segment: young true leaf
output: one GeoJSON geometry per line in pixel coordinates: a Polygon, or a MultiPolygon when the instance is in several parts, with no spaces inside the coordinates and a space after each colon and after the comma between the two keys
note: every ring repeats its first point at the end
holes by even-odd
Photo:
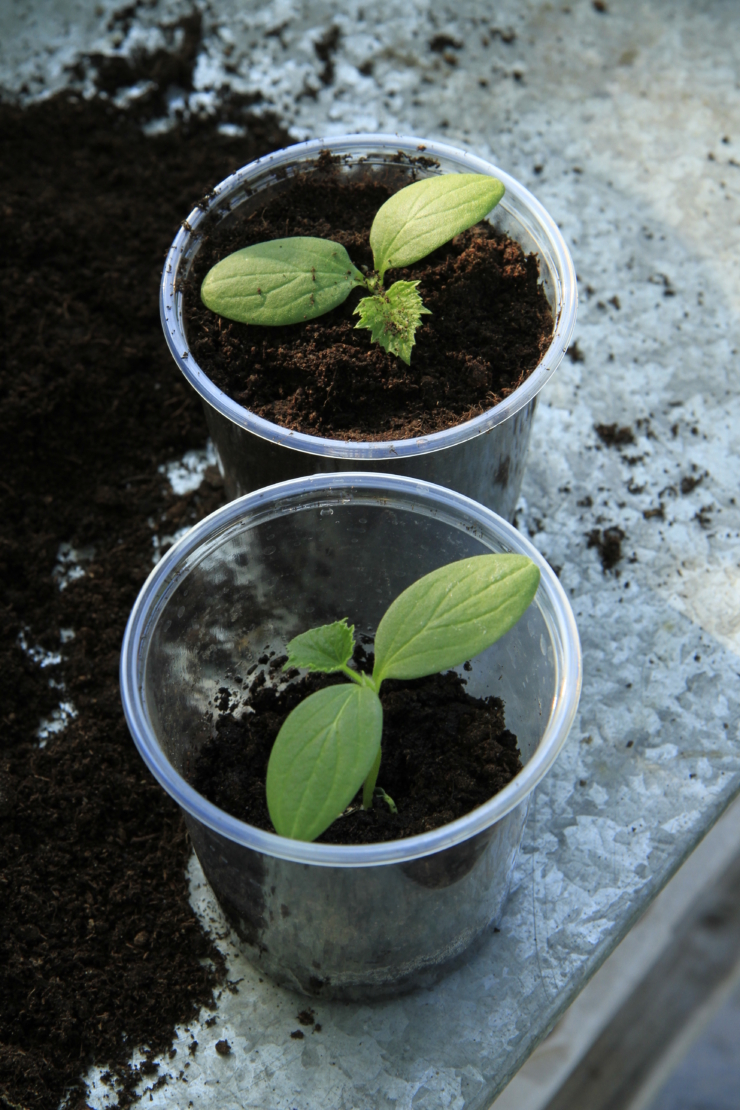
{"type": "Polygon", "coordinates": [[[416,581],[393,601],[381,620],[376,634],[373,678],[377,687],[384,678],[413,679],[457,666],[494,643],[518,621],[534,597],[539,583],[540,571],[526,556],[501,554],[477,556],[446,565],[416,581]]]}
{"type": "Polygon", "coordinates": [[[419,282],[397,281],[387,290],[362,299],[353,312],[361,317],[355,328],[368,328],[371,332],[371,341],[380,343],[385,350],[400,357],[406,364],[410,364],[411,349],[415,343],[415,332],[420,323],[421,314],[432,314],[424,305],[416,289],[419,282]]]}
{"type": "Polygon", "coordinates": [[[423,258],[458,234],[476,224],[496,206],[506,191],[503,184],[492,176],[476,174],[447,174],[417,181],[390,197],[381,207],[375,217],[370,232],[370,241],[376,269],[381,278],[387,269],[407,266],[423,258]]]}
{"type": "Polygon", "coordinates": [[[343,620],[311,629],[293,638],[286,646],[288,657],[284,670],[295,667],[328,673],[343,670],[351,658],[354,648],[354,625],[349,625],[344,617],[343,620]]]}
{"type": "Polygon", "coordinates": [[[266,782],[267,802],[271,820],[278,834],[298,840],[314,840],[342,813],[364,781],[375,761],[379,749],[382,730],[382,706],[376,693],[367,687],[353,683],[325,688],[311,695],[298,705],[284,721],[270,755],[266,782]]]}
{"type": "Polygon", "coordinates": [[[258,325],[287,325],[311,319],[327,312],[342,303],[354,286],[367,284],[363,274],[355,267],[343,246],[332,241],[313,237],[292,237],[256,244],[232,253],[209,271],[201,287],[201,299],[209,309],[231,320],[258,325]]]}

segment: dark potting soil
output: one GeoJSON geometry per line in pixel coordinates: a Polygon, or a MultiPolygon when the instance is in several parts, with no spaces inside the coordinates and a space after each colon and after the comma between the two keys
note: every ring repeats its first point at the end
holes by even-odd
{"type": "Polygon", "coordinates": [[[261,327],[229,321],[210,312],[200,301],[200,286],[210,268],[233,251],[257,242],[295,235],[318,236],[342,243],[357,266],[373,267],[368,233],[377,210],[405,181],[344,182],[328,158],[317,175],[298,176],[280,195],[238,223],[206,233],[185,286],[186,331],[190,351],[211,380],[242,406],[279,425],[310,434],[346,440],[401,439],[440,431],[478,416],[513,392],[534,371],[552,338],[553,321],[534,254],[526,256],[519,245],[483,222],[411,267],[389,272],[388,280],[419,280],[418,290],[432,315],[423,317],[409,365],[371,341],[369,330],[356,328],[355,307],[366,291],[355,289],[341,306],[311,322],[282,327],[261,327]]]}
{"type": "MultiPolygon", "coordinates": [[[[180,220],[209,186],[253,158],[288,141],[269,118],[249,119],[244,138],[221,136],[213,123],[184,125],[156,138],[145,137],[137,120],[99,99],[84,101],[58,97],[25,109],[0,104],[0,243],[0,300],[3,306],[0,418],[3,466],[0,476],[0,701],[0,1107],[55,1110],[67,1095],[70,1110],[86,1104],[81,1077],[92,1062],[107,1066],[123,1085],[119,1105],[127,1105],[136,1075],[125,1064],[135,1046],[160,1054],[171,1042],[174,1027],[211,1003],[224,965],[190,909],[185,871],[190,849],[180,813],[146,771],[124,726],[118,686],[119,649],[129,609],[152,565],[153,541],[197,520],[222,502],[221,482],[214,471],[197,492],[175,497],[158,466],[204,444],[207,435],[199,398],[187,387],[164,347],[156,298],[162,261],[180,220]],[[61,590],[52,573],[61,543],[95,549],[84,574],[61,590]],[[71,702],[78,715],[41,747],[35,731],[62,701],[71,702]],[[62,655],[61,662],[43,667],[20,646],[62,655]]],[[[169,1070],[185,1067],[180,1045],[169,1070]]],[[[149,1063],[141,1071],[155,1081],[158,1069],[149,1063]]]]}
{"type": "MultiPolygon", "coordinates": [[[[425,833],[465,815],[502,790],[522,768],[516,737],[505,727],[503,702],[498,697],[474,698],[465,691],[465,680],[453,671],[411,681],[386,680],[380,689],[383,712],[382,756],[378,784],[395,802],[398,812],[394,815],[384,801],[376,799],[370,811],[361,810],[361,790],[346,812],[317,839],[322,843],[355,844],[393,840],[425,833]]],[[[197,791],[231,815],[267,831],[274,832],[266,805],[265,784],[269,753],[285,718],[308,695],[327,686],[349,681],[340,675],[309,674],[280,688],[265,682],[265,672],[260,670],[243,700],[238,693],[222,689],[222,698],[231,708],[217,716],[215,734],[192,759],[187,778],[197,791]],[[248,711],[234,715],[236,697],[248,711]]],[[[372,670],[372,661],[358,644],[354,661],[360,670],[372,670]]]]}

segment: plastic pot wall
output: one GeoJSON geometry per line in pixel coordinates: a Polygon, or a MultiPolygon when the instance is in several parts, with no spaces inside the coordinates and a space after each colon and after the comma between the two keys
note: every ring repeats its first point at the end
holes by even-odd
{"type": "Polygon", "coordinates": [[[568,734],[580,693],[580,648],[572,612],[557,579],[537,551],[500,517],[452,491],[397,477],[350,473],[291,481],[236,500],[204,520],[166,554],[142,589],[126,630],[121,663],[121,690],[129,728],[143,758],[162,785],[182,807],[203,869],[253,963],[277,981],[309,995],[355,998],[392,993],[432,981],[497,923],[508,891],[532,789],[549,768],[568,734]],[[518,737],[524,769],[500,794],[458,821],[423,835],[387,843],[353,846],[295,842],[249,826],[212,805],[193,790],[184,777],[187,762],[212,733],[212,708],[218,689],[245,674],[267,648],[279,653],[298,631],[347,615],[359,634],[371,636],[388,604],[418,577],[451,561],[492,550],[529,554],[541,567],[541,583],[534,602],[515,628],[475,660],[464,676],[473,696],[498,695],[504,699],[507,725],[518,737]]]}
{"type": "Polygon", "coordinates": [[[453,488],[511,519],[520,490],[537,394],[558,367],[572,335],[577,307],[576,279],[570,255],[556,224],[528,190],[496,166],[453,147],[414,138],[385,135],[355,135],[300,143],[251,163],[218,185],[212,197],[190,213],[168,254],[162,278],[160,306],[164,332],[173,357],[192,386],[201,394],[209,427],[225,477],[227,495],[232,498],[276,482],[315,473],[354,470],[395,473],[453,488]],[[189,352],[181,284],[192,264],[204,229],[223,220],[234,222],[264,204],[267,197],[289,186],[292,174],[314,172],[319,151],[328,148],[341,158],[341,172],[349,178],[375,176],[401,186],[419,177],[442,173],[474,172],[497,176],[506,186],[506,195],[490,216],[491,223],[538,256],[542,282],[554,316],[553,340],[537,368],[517,390],[499,404],[474,419],[444,431],[409,439],[378,442],[343,441],[305,434],[275,425],[240,406],[214,385],[189,352]]]}

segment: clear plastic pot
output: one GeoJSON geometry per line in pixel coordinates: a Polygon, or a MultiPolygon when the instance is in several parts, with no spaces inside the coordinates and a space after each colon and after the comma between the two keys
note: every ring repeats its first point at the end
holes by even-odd
{"type": "Polygon", "coordinates": [[[121,663],[121,695],[131,735],[150,770],[182,808],[197,853],[210,884],[240,936],[250,959],[276,981],[310,995],[353,998],[392,993],[432,981],[499,920],[523,830],[530,795],[563,746],[577,707],[581,680],[580,646],[572,611],[557,578],[533,546],[497,515],[455,492],[396,476],[345,473],[292,480],[235,500],[200,523],[169,551],[153,571],[137,599],[125,633],[121,663]],[[298,631],[347,615],[361,633],[371,636],[388,604],[418,577],[451,561],[493,550],[528,554],[542,569],[537,598],[514,630],[474,660],[465,677],[474,696],[496,694],[504,699],[507,726],[518,735],[524,769],[502,792],[463,818],[426,834],[391,842],[357,846],[305,843],[262,831],[228,815],[196,793],[183,776],[187,761],[212,734],[211,707],[221,686],[232,687],[268,646],[279,653],[298,631]]]}
{"type": "Polygon", "coordinates": [[[560,363],[573,333],[577,304],[576,278],[569,252],[555,222],[527,189],[495,165],[449,146],[412,137],[361,134],[302,142],[249,164],[219,184],[210,198],[191,212],[172,244],[164,267],[160,298],[161,319],[170,351],[186,378],[203,398],[207,422],[224,472],[228,497],[235,497],[271,483],[313,473],[351,469],[396,473],[454,488],[511,520],[521,485],[536,397],[560,363]],[[287,429],[265,420],[239,405],[213,384],[189,352],[181,285],[198,250],[205,221],[235,220],[263,205],[267,196],[289,186],[291,174],[312,172],[319,152],[328,148],[341,158],[341,171],[350,177],[379,175],[403,185],[416,177],[442,173],[476,172],[495,176],[505,183],[506,195],[490,216],[491,223],[521,244],[526,253],[535,253],[539,260],[541,279],[555,319],[552,341],[536,370],[515,392],[484,414],[444,431],[415,438],[378,442],[359,442],[325,438],[287,429]]]}

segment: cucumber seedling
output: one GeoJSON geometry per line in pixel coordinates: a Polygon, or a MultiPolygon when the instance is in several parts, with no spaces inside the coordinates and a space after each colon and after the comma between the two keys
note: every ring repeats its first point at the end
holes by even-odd
{"type": "Polygon", "coordinates": [[[284,837],[313,841],[344,811],[362,785],[362,807],[371,809],[376,791],[395,810],[393,800],[376,786],[381,761],[382,707],[378,692],[384,679],[416,679],[458,666],[496,642],[519,620],[535,596],[540,578],[539,569],[527,556],[508,554],[476,556],[448,564],[417,580],[393,601],[378,624],[374,645],[375,658],[372,675],[350,668],[354,645],[354,627],[345,619],[305,631],[288,642],[285,669],[296,667],[326,673],[343,673],[350,681],[346,684],[332,685],[308,696],[285,719],[273,746],[268,764],[266,784],[268,810],[275,830],[284,837]]]}
{"type": "Polygon", "coordinates": [[[360,318],[355,327],[370,329],[372,340],[408,364],[422,315],[430,314],[417,290],[418,281],[397,281],[385,289],[384,280],[387,270],[412,265],[485,217],[500,202],[505,190],[500,180],[487,175],[462,173],[436,176],[413,182],[389,198],[377,212],[369,234],[375,269],[365,274],[354,265],[342,244],[318,237],[288,237],[251,245],[229,255],[210,269],[201,286],[201,297],[206,307],[225,318],[248,324],[277,326],[299,323],[319,316],[342,304],[354,287],[364,287],[370,295],[361,300],[354,311],[360,318]]]}

